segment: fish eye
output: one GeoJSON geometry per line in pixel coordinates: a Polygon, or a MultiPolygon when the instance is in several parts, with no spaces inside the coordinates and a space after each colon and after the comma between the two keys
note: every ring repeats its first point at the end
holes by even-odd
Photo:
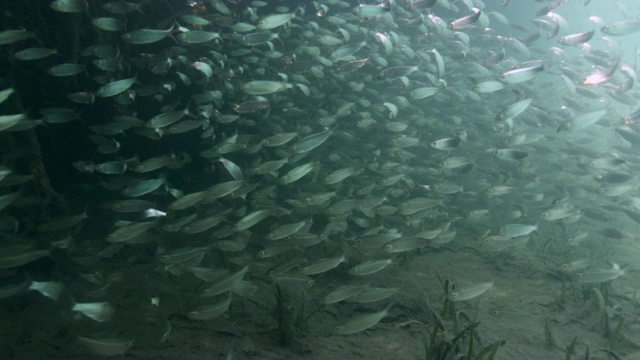
{"type": "Polygon", "coordinates": [[[391,145],[393,145],[397,143],[397,140],[396,139],[392,139],[390,142],[391,145]]]}
{"type": "Polygon", "coordinates": [[[266,255],[266,251],[262,250],[258,252],[258,255],[262,257],[264,257],[266,255]]]}
{"type": "Polygon", "coordinates": [[[312,279],[307,282],[309,286],[310,285],[314,285],[315,281],[312,279]]]}
{"type": "Polygon", "coordinates": [[[569,268],[569,264],[563,264],[562,267],[562,269],[567,270],[569,268]]]}
{"type": "Polygon", "coordinates": [[[546,213],[542,213],[541,216],[543,218],[544,218],[548,217],[548,213],[544,212],[546,213]]]}

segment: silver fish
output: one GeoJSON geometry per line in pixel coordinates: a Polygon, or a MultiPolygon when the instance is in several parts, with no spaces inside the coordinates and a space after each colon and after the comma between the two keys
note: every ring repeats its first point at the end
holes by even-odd
{"type": "Polygon", "coordinates": [[[241,88],[245,93],[252,95],[265,95],[292,88],[294,86],[288,83],[276,81],[271,81],[257,80],[248,82],[242,85],[241,88]]]}
{"type": "Polygon", "coordinates": [[[463,301],[470,300],[478,296],[483,294],[487,291],[493,287],[493,281],[489,282],[476,284],[455,289],[455,291],[449,294],[450,300],[455,302],[459,301],[463,301]]]}
{"type": "Polygon", "coordinates": [[[374,326],[384,318],[388,315],[388,308],[380,312],[357,316],[350,319],[339,325],[334,328],[334,333],[336,334],[343,335],[356,333],[370,328],[374,326]]]}

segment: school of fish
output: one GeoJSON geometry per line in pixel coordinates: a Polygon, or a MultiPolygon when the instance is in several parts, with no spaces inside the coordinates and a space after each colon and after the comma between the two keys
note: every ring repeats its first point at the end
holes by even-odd
{"type": "MultiPolygon", "coordinates": [[[[0,42],[15,69],[4,69],[0,101],[0,133],[4,143],[28,133],[58,138],[55,152],[74,154],[69,163],[44,162],[78,183],[65,188],[76,200],[70,212],[29,219],[24,209],[51,200],[29,193],[39,178],[20,154],[2,153],[0,172],[0,302],[35,291],[76,316],[70,324],[88,322],[118,328],[118,288],[124,280],[145,285],[145,296],[128,314],[155,326],[158,342],[168,341],[175,316],[204,322],[245,312],[237,303],[258,302],[276,288],[295,293],[316,289],[318,306],[339,308],[344,303],[363,305],[361,314],[337,319],[331,335],[347,335],[371,329],[394,313],[393,298],[403,287],[378,287],[376,277],[412,257],[444,248],[492,255],[541,242],[555,251],[556,272],[569,274],[578,285],[615,281],[640,264],[636,232],[640,223],[639,169],[640,111],[636,69],[637,49],[622,48],[617,40],[640,34],[640,16],[623,7],[585,19],[586,29],[559,15],[566,2],[589,10],[591,1],[537,0],[527,22],[513,22],[500,11],[523,6],[517,1],[464,0],[270,1],[212,0],[168,1],[130,1],[55,0],[38,10],[91,34],[76,38],[77,52],[53,42],[54,37],[18,17],[4,22],[0,42]],[[13,71],[30,72],[57,90],[36,101],[13,71]],[[122,279],[123,268],[136,264],[148,269],[136,279],[122,279]],[[160,311],[168,293],[180,299],[181,311],[160,311]],[[56,271],[34,271],[45,261],[56,271]]],[[[131,334],[105,335],[99,331],[75,331],[75,341],[92,353],[107,356],[124,354],[137,344],[131,334]]],[[[495,278],[458,287],[450,296],[451,301],[469,301],[501,285],[495,278]]]]}

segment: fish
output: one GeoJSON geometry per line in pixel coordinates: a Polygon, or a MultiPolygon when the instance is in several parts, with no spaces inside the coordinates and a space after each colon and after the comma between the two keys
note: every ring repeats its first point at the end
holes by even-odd
{"type": "Polygon", "coordinates": [[[350,274],[359,276],[368,275],[375,273],[382,270],[392,263],[392,259],[386,259],[382,260],[373,260],[364,262],[354,266],[349,271],[350,274]]]}
{"type": "Polygon", "coordinates": [[[96,18],[92,20],[92,24],[96,27],[102,30],[110,32],[120,32],[125,30],[125,24],[122,20],[114,18],[108,17],[99,17],[101,18],[96,18]]]}
{"type": "Polygon", "coordinates": [[[242,90],[246,93],[250,95],[265,95],[270,94],[284,90],[293,88],[292,84],[276,81],[255,80],[246,83],[241,86],[242,90]]]}
{"type": "Polygon", "coordinates": [[[600,28],[601,32],[607,35],[614,36],[624,36],[632,34],[640,31],[640,20],[624,20],[608,24],[600,28]]]}
{"type": "Polygon", "coordinates": [[[430,145],[435,149],[447,151],[456,148],[461,142],[460,138],[458,137],[453,137],[449,138],[445,138],[432,141],[430,145]]]}
{"type": "Polygon", "coordinates": [[[323,273],[330,270],[335,268],[347,260],[344,253],[341,255],[336,257],[319,259],[314,261],[314,262],[306,265],[300,269],[300,272],[305,275],[313,275],[323,273]]]}
{"type": "Polygon", "coordinates": [[[17,52],[12,56],[17,59],[23,61],[32,61],[42,59],[53,55],[57,55],[58,53],[57,49],[46,48],[40,47],[36,47],[34,48],[29,48],[21,50],[17,52]]]}
{"type": "Polygon", "coordinates": [[[309,135],[301,139],[295,144],[293,145],[292,149],[294,153],[299,154],[308,152],[318,147],[328,140],[331,135],[333,134],[333,130],[326,129],[325,131],[309,135]]]}
{"type": "Polygon", "coordinates": [[[66,63],[62,63],[64,64],[55,65],[51,67],[46,70],[48,74],[57,77],[65,77],[77,75],[84,72],[86,68],[84,64],[66,63]]]}
{"type": "Polygon", "coordinates": [[[616,279],[624,275],[625,273],[624,269],[622,269],[615,263],[612,268],[589,268],[578,274],[578,281],[582,283],[595,283],[608,282],[616,279]]]}
{"type": "Polygon", "coordinates": [[[262,210],[257,210],[246,215],[241,219],[233,225],[234,232],[237,232],[245,230],[255,225],[259,222],[263,220],[272,215],[271,210],[265,209],[260,209],[262,210]]]}
{"type": "Polygon", "coordinates": [[[88,6],[87,0],[56,0],[52,2],[51,1],[50,6],[53,10],[65,13],[77,13],[88,12],[89,4],[88,6]]]}
{"type": "Polygon", "coordinates": [[[124,355],[129,348],[135,344],[135,341],[131,339],[117,338],[98,338],[82,336],[77,337],[78,344],[79,343],[98,355],[107,356],[124,355]]]}
{"type": "Polygon", "coordinates": [[[367,314],[354,317],[350,319],[335,327],[333,332],[338,335],[344,335],[357,333],[368,329],[374,326],[380,322],[383,318],[387,316],[389,312],[386,308],[385,310],[375,313],[367,314]]]}
{"type": "Polygon", "coordinates": [[[113,316],[115,311],[114,307],[110,304],[106,302],[98,302],[94,303],[74,303],[71,309],[72,311],[80,313],[89,318],[98,322],[104,322],[110,320],[113,316]]]}
{"type": "Polygon", "coordinates": [[[369,288],[369,285],[355,284],[353,285],[345,285],[338,288],[332,291],[323,298],[322,301],[323,304],[327,305],[339,302],[350,298],[360,293],[369,288]]]}
{"type": "Polygon", "coordinates": [[[497,114],[495,120],[498,121],[508,121],[516,117],[525,111],[529,106],[534,99],[528,98],[530,99],[525,99],[517,102],[510,105],[501,112],[497,114]]]}
{"type": "Polygon", "coordinates": [[[568,131],[572,132],[579,131],[599,121],[607,112],[606,110],[599,110],[581,114],[574,117],[568,121],[563,123],[557,128],[556,132],[564,131],[568,131]]]}
{"type": "Polygon", "coordinates": [[[352,13],[357,16],[361,18],[377,17],[387,13],[391,10],[390,7],[390,3],[385,2],[375,5],[368,5],[362,4],[352,9],[352,13]]]}
{"type": "Polygon", "coordinates": [[[115,96],[127,90],[136,82],[137,78],[135,75],[133,78],[123,79],[114,81],[104,85],[95,91],[94,95],[98,97],[110,97],[115,96]]]}
{"type": "Polygon", "coordinates": [[[454,302],[470,300],[479,296],[483,294],[493,287],[494,283],[493,281],[490,282],[474,284],[454,289],[456,290],[449,294],[449,299],[454,302]]]}
{"type": "Polygon", "coordinates": [[[479,19],[482,14],[479,8],[473,8],[474,14],[463,17],[452,21],[448,24],[448,28],[452,30],[459,30],[472,25],[476,23],[479,19]]]}
{"type": "Polygon", "coordinates": [[[205,31],[199,30],[193,30],[178,34],[176,37],[178,41],[184,44],[199,44],[214,41],[212,40],[220,39],[220,34],[216,32],[205,31]]]}
{"type": "Polygon", "coordinates": [[[29,32],[23,29],[9,29],[0,32],[0,45],[5,45],[29,39],[36,36],[31,32],[29,32]]]}
{"type": "Polygon", "coordinates": [[[217,303],[209,305],[201,306],[193,309],[187,312],[186,316],[191,319],[196,320],[208,320],[217,317],[221,315],[227,311],[231,303],[232,296],[228,296],[227,298],[217,303]]]}
{"type": "Polygon", "coordinates": [[[164,184],[166,180],[163,178],[157,178],[159,179],[143,180],[136,184],[126,187],[121,190],[121,194],[126,197],[137,197],[145,195],[154,191],[164,184]]]}
{"type": "Polygon", "coordinates": [[[134,45],[143,45],[155,43],[161,41],[167,37],[171,36],[174,29],[175,25],[172,25],[169,29],[165,30],[149,29],[139,29],[126,33],[121,36],[121,39],[127,43],[134,45]]]}
{"type": "Polygon", "coordinates": [[[591,31],[579,33],[572,34],[564,36],[558,39],[558,43],[568,46],[577,46],[587,42],[594,36],[595,30],[591,30],[591,31]]]}
{"type": "Polygon", "coordinates": [[[503,227],[502,231],[502,235],[508,238],[512,238],[524,236],[528,235],[533,232],[538,230],[538,225],[516,224],[508,224],[503,227]]]}
{"type": "Polygon", "coordinates": [[[543,64],[538,65],[529,66],[516,69],[505,72],[499,75],[497,79],[499,81],[506,84],[515,84],[520,83],[531,80],[537,76],[541,72],[545,69],[543,64]]]}
{"type": "Polygon", "coordinates": [[[275,14],[264,17],[257,22],[256,27],[261,30],[271,30],[286,24],[290,21],[296,16],[295,13],[286,13],[284,14],[275,14]]]}
{"type": "Polygon", "coordinates": [[[249,268],[246,266],[234,272],[224,276],[216,280],[210,285],[203,289],[201,295],[203,297],[211,297],[231,290],[235,285],[237,283],[242,280],[249,268]]]}

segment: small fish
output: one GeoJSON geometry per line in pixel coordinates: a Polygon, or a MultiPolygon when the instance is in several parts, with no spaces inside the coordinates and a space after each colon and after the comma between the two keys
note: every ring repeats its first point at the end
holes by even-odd
{"type": "Polygon", "coordinates": [[[434,95],[439,91],[439,87],[421,87],[423,88],[418,88],[411,91],[410,94],[411,99],[416,100],[421,100],[427,98],[428,98],[434,95]]]}
{"type": "Polygon", "coordinates": [[[198,307],[188,312],[187,312],[186,316],[191,319],[196,320],[208,320],[219,316],[226,312],[231,304],[231,300],[232,296],[228,296],[227,298],[217,303],[198,307]]]}
{"type": "Polygon", "coordinates": [[[80,214],[62,217],[51,220],[45,223],[41,224],[37,226],[38,231],[43,232],[51,232],[63,230],[71,228],[79,224],[88,217],[85,211],[80,214]]]}
{"type": "Polygon", "coordinates": [[[276,14],[267,16],[259,20],[255,27],[261,30],[268,30],[276,28],[283,25],[287,23],[296,16],[295,13],[287,13],[283,14],[276,14]]]}
{"type": "Polygon", "coordinates": [[[322,132],[309,135],[299,140],[292,148],[293,152],[297,154],[305,153],[310,151],[316,148],[324,143],[333,134],[333,130],[328,130],[328,129],[322,132]]]}
{"type": "Polygon", "coordinates": [[[85,71],[86,67],[83,64],[65,63],[63,64],[55,65],[47,69],[46,72],[50,75],[57,77],[62,77],[73,76],[81,73],[85,71]]]}
{"type": "Polygon", "coordinates": [[[525,111],[529,106],[534,99],[528,98],[530,99],[525,99],[517,102],[510,105],[501,112],[497,114],[495,120],[498,121],[508,121],[516,117],[525,111]]]}
{"type": "Polygon", "coordinates": [[[576,116],[570,120],[561,124],[557,129],[556,132],[565,131],[569,131],[573,132],[581,130],[597,122],[606,114],[607,110],[599,110],[591,112],[585,113],[576,116]]]}
{"type": "Polygon", "coordinates": [[[352,13],[357,16],[361,18],[365,18],[376,17],[386,14],[390,11],[390,5],[388,2],[384,2],[377,5],[368,5],[362,4],[352,9],[352,13]]]}
{"type": "Polygon", "coordinates": [[[359,43],[353,43],[344,45],[332,51],[329,55],[329,59],[332,61],[338,61],[350,57],[355,54],[359,51],[365,46],[367,42],[363,41],[359,43]]]}
{"type": "Polygon", "coordinates": [[[280,179],[280,183],[284,185],[289,184],[295,182],[310,173],[314,169],[315,163],[310,162],[299,166],[294,168],[290,170],[284,175],[280,179]]]}
{"type": "Polygon", "coordinates": [[[501,90],[502,89],[506,87],[505,82],[488,80],[490,81],[488,81],[480,82],[474,86],[474,91],[478,92],[479,93],[490,93],[501,90]]]}
{"type": "Polygon", "coordinates": [[[341,264],[341,263],[346,261],[345,253],[341,255],[336,257],[330,258],[319,259],[301,268],[300,271],[302,274],[309,275],[320,274],[335,268],[341,264]]]}
{"type": "Polygon", "coordinates": [[[334,333],[339,335],[343,335],[356,333],[370,328],[374,326],[384,318],[388,315],[388,308],[380,312],[357,316],[350,319],[339,325],[334,328],[334,333]]]}
{"type": "Polygon", "coordinates": [[[605,25],[600,30],[605,34],[613,36],[623,36],[632,34],[640,31],[640,20],[624,20],[605,25]]]}
{"type": "Polygon", "coordinates": [[[109,320],[112,318],[115,311],[114,307],[110,304],[106,302],[98,302],[94,303],[74,303],[71,309],[72,311],[80,313],[93,320],[100,322],[104,322],[109,320]]]}
{"type": "Polygon", "coordinates": [[[352,267],[349,271],[350,274],[360,276],[372,274],[382,270],[392,263],[392,259],[386,259],[384,260],[373,260],[364,262],[352,267]]]}
{"type": "Polygon", "coordinates": [[[216,32],[212,32],[199,30],[194,30],[186,32],[177,35],[177,39],[184,44],[199,44],[209,42],[220,38],[220,34],[216,32]]]}
{"type": "Polygon", "coordinates": [[[52,2],[51,1],[50,6],[53,10],[65,13],[75,13],[88,12],[88,5],[87,0],[56,0],[52,2]]]}
{"type": "Polygon", "coordinates": [[[497,149],[492,151],[492,154],[497,158],[503,160],[512,160],[516,161],[521,160],[527,157],[528,153],[524,151],[516,149],[513,149],[506,148],[502,149],[497,149]]]}
{"type": "Polygon", "coordinates": [[[497,80],[506,84],[514,84],[523,82],[528,81],[534,78],[539,73],[544,70],[544,64],[520,68],[508,71],[499,75],[497,80]]]}
{"type": "Polygon", "coordinates": [[[121,36],[122,40],[130,44],[137,45],[141,45],[154,43],[162,40],[167,37],[171,36],[175,26],[175,23],[172,27],[166,30],[146,29],[140,29],[132,31],[133,32],[126,33],[121,36]]]}
{"type": "Polygon", "coordinates": [[[201,296],[205,297],[209,297],[217,295],[231,290],[235,285],[237,283],[242,280],[242,279],[247,272],[250,267],[246,266],[237,271],[223,276],[216,280],[210,285],[205,288],[202,292],[201,296]]]}
{"type": "Polygon", "coordinates": [[[157,178],[159,179],[143,180],[138,183],[124,188],[120,192],[123,196],[128,197],[138,197],[150,193],[154,191],[167,182],[164,178],[157,178]]]}
{"type": "Polygon", "coordinates": [[[15,30],[9,29],[11,30],[5,30],[0,33],[0,45],[4,45],[9,44],[35,37],[33,33],[22,30],[15,30]]]}
{"type": "Polygon", "coordinates": [[[459,145],[461,141],[462,140],[458,137],[450,137],[452,138],[437,139],[439,140],[432,141],[430,145],[434,148],[439,150],[443,150],[445,151],[453,149],[459,145]]]}
{"type": "Polygon", "coordinates": [[[369,285],[346,285],[338,288],[334,290],[328,294],[323,298],[321,302],[326,305],[336,303],[347,299],[369,288],[369,285]]]}
{"type": "Polygon", "coordinates": [[[30,61],[42,59],[58,53],[56,49],[38,47],[36,48],[29,48],[19,51],[14,54],[14,57],[19,60],[26,61],[30,61]]]}
{"type": "Polygon", "coordinates": [[[51,251],[47,249],[36,249],[32,250],[25,250],[16,252],[4,251],[0,256],[0,269],[5,269],[17,267],[30,263],[39,259],[46,256],[50,256],[51,251]]]}
{"type": "Polygon", "coordinates": [[[578,46],[589,41],[594,36],[595,30],[590,31],[586,32],[567,35],[562,37],[558,39],[558,43],[569,46],[578,46]]]}
{"type": "Polygon", "coordinates": [[[288,83],[276,81],[264,81],[258,80],[248,82],[242,85],[241,88],[244,92],[250,95],[265,95],[270,94],[284,90],[293,88],[293,85],[288,83]]]}
{"type": "MultiPolygon", "coordinates": [[[[403,77],[407,76],[419,70],[417,66],[396,66],[398,67],[393,67],[385,69],[381,71],[376,75],[378,79],[390,80],[394,80],[403,77]]],[[[422,98],[427,97],[426,95],[422,98]]]]}
{"type": "Polygon", "coordinates": [[[136,82],[137,78],[135,75],[133,78],[118,80],[108,83],[104,85],[95,91],[94,95],[98,97],[111,97],[119,94],[127,90],[136,82]]]}
{"type": "Polygon", "coordinates": [[[482,14],[479,8],[473,8],[474,14],[463,17],[452,21],[448,24],[448,28],[452,30],[459,30],[463,28],[467,27],[476,23],[482,14]]]}
{"type": "Polygon", "coordinates": [[[130,339],[106,338],[89,338],[91,337],[80,336],[78,338],[78,342],[93,352],[99,355],[106,356],[124,355],[129,348],[134,345],[135,341],[130,339]]]}
{"type": "Polygon", "coordinates": [[[125,23],[121,20],[115,18],[105,17],[99,17],[101,18],[96,18],[92,20],[92,24],[96,27],[102,30],[112,32],[120,32],[125,30],[125,23]]]}
{"type": "Polygon", "coordinates": [[[110,243],[118,243],[125,242],[134,238],[148,230],[156,225],[156,221],[150,221],[136,223],[132,223],[128,225],[123,226],[114,231],[106,237],[106,241],[110,243]]]}
{"type": "Polygon", "coordinates": [[[493,287],[493,281],[490,282],[475,284],[456,289],[455,291],[450,293],[449,296],[450,300],[455,302],[460,301],[464,301],[472,299],[478,296],[483,294],[487,291],[493,287]]]}
{"type": "Polygon", "coordinates": [[[259,222],[263,220],[272,215],[272,211],[267,209],[260,209],[262,210],[257,210],[246,215],[236,223],[233,227],[234,232],[237,232],[245,230],[255,225],[259,222]]]}
{"type": "Polygon", "coordinates": [[[502,235],[508,238],[513,238],[527,235],[538,229],[537,225],[517,224],[507,224],[502,230],[502,235]]]}
{"type": "Polygon", "coordinates": [[[586,270],[582,273],[578,275],[578,281],[584,283],[598,283],[611,281],[625,274],[624,268],[623,270],[615,263],[611,269],[601,269],[595,268],[586,270]]]}

